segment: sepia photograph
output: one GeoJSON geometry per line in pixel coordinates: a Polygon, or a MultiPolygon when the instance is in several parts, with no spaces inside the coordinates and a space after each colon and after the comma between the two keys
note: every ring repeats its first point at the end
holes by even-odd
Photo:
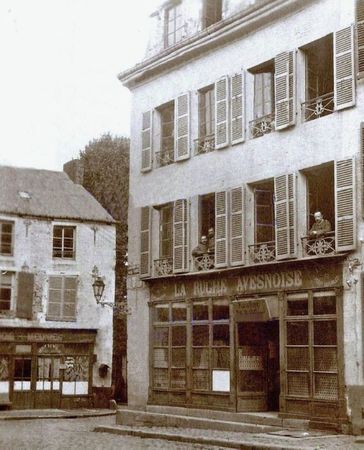
{"type": "Polygon", "coordinates": [[[0,129],[3,144],[0,148],[0,449],[13,450],[145,450],[216,450],[229,449],[364,450],[364,0],[0,0],[0,129]]]}

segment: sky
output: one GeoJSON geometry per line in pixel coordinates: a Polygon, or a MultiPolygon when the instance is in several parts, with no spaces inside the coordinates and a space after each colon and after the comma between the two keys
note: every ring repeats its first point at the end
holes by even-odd
{"type": "Polygon", "coordinates": [[[142,59],[147,44],[149,16],[161,0],[0,0],[0,164],[24,167],[31,167],[62,171],[63,163],[77,156],[89,141],[107,132],[121,136],[129,136],[130,122],[130,93],[117,78],[118,73],[134,65],[142,59]]]}

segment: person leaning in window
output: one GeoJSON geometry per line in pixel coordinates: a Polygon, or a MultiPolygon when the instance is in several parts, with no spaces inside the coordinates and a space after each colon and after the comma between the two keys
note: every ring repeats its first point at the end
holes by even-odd
{"type": "Polygon", "coordinates": [[[209,254],[214,254],[215,252],[215,236],[214,229],[212,226],[208,231],[208,241],[207,250],[209,254]]]}
{"type": "Polygon", "coordinates": [[[309,232],[309,236],[312,238],[318,238],[323,236],[327,233],[331,231],[331,226],[330,222],[326,219],[324,219],[322,213],[318,211],[314,213],[314,215],[315,221],[311,228],[309,232]]]}
{"type": "Polygon", "coordinates": [[[203,235],[204,236],[201,236],[200,242],[192,251],[192,256],[195,257],[201,256],[207,253],[208,251],[208,242],[207,237],[203,235]]]}

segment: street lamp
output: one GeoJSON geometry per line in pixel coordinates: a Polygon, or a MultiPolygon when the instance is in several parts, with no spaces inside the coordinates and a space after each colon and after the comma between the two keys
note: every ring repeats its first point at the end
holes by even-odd
{"type": "Polygon", "coordinates": [[[101,303],[101,299],[105,288],[105,284],[102,278],[100,277],[96,277],[94,283],[92,284],[95,300],[96,298],[96,303],[99,304],[101,303]]]}

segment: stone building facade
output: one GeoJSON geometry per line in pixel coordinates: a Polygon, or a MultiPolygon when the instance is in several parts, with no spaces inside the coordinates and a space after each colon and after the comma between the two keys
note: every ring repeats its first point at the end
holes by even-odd
{"type": "Polygon", "coordinates": [[[65,408],[107,406],[111,393],[112,333],[112,308],[104,308],[96,304],[92,285],[96,275],[101,276],[105,284],[104,300],[114,302],[115,229],[113,219],[84,188],[73,183],[65,173],[0,166],[0,406],[10,406],[15,409],[30,408],[65,408]]]}
{"type": "Polygon", "coordinates": [[[363,210],[362,135],[363,99],[363,3],[352,0],[303,0],[197,1],[167,1],[151,17],[152,24],[146,59],[118,77],[132,92],[129,228],[129,282],[128,301],[133,313],[128,317],[128,329],[139,331],[128,335],[128,397],[130,406],[162,405],[237,411],[277,411],[283,417],[306,418],[312,423],[329,423],[340,429],[357,426],[358,394],[363,392],[362,272],[363,210]]]}

